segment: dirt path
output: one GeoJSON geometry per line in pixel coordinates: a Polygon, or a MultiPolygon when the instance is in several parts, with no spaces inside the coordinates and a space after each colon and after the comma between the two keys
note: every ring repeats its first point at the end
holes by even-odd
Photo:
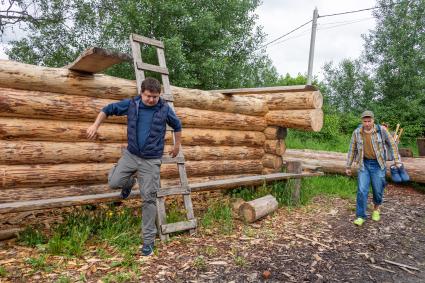
{"type": "MultiPolygon", "coordinates": [[[[235,231],[232,235],[221,235],[214,232],[203,230],[196,236],[190,237],[185,235],[174,237],[170,243],[159,246],[159,255],[147,259],[139,258],[142,271],[141,282],[326,282],[425,282],[425,195],[404,187],[391,186],[386,190],[385,203],[380,224],[368,220],[362,228],[353,226],[354,212],[354,202],[341,199],[317,198],[310,205],[292,210],[280,209],[277,213],[249,226],[238,222],[235,231]],[[387,261],[405,264],[409,268],[402,268],[387,261]]],[[[0,258],[0,262],[7,260],[3,256],[17,254],[22,247],[5,245],[0,258]]],[[[96,282],[106,274],[108,270],[98,268],[95,272],[87,278],[88,282],[96,282]]],[[[8,278],[13,282],[19,282],[19,278],[8,278]]]]}

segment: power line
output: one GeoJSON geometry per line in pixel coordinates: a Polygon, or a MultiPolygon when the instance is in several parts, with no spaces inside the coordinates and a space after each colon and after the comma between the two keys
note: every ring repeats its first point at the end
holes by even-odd
{"type": "MultiPolygon", "coordinates": [[[[397,4],[399,4],[402,2],[396,2],[398,3],[394,3],[387,5],[377,6],[363,9],[347,11],[338,13],[330,14],[322,15],[324,16],[319,15],[318,18],[336,16],[354,13],[372,10],[380,8],[384,8],[393,6],[397,4]]],[[[271,41],[265,44],[254,50],[255,51],[264,48],[277,41],[289,35],[303,27],[313,21],[311,19],[303,24],[286,33],[271,41]]],[[[280,43],[284,42],[285,41],[281,41],[280,43]]],[[[338,26],[333,26],[336,27],[338,26]]]]}
{"type": "MultiPolygon", "coordinates": [[[[348,25],[357,23],[372,19],[375,19],[372,17],[369,18],[348,22],[343,23],[321,28],[318,28],[318,30],[325,30],[339,27],[348,25]]],[[[320,24],[319,26],[321,26],[320,24]]]]}
{"type": "Polygon", "coordinates": [[[402,2],[398,2],[387,5],[377,6],[363,9],[348,11],[338,13],[322,15],[319,15],[318,18],[328,17],[342,15],[354,13],[366,11],[382,8],[390,7],[396,5],[396,4],[400,4],[402,2]]]}
{"type": "Polygon", "coordinates": [[[308,21],[292,30],[281,36],[271,41],[256,49],[253,51],[256,51],[265,47],[266,47],[271,44],[292,33],[303,27],[313,21],[311,20],[308,21]]]}

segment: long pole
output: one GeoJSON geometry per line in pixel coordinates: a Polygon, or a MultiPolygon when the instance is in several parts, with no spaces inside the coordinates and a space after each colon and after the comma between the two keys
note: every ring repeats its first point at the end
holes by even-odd
{"type": "Polygon", "coordinates": [[[313,13],[312,28],[311,35],[310,48],[309,55],[308,70],[307,85],[311,85],[312,81],[313,62],[314,58],[314,51],[316,34],[317,22],[318,15],[318,11],[317,7],[316,7],[313,13]]]}

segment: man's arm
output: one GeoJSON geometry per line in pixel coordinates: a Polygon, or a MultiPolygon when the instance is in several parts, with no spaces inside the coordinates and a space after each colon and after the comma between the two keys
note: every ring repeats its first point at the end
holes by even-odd
{"type": "Polygon", "coordinates": [[[108,116],[115,115],[119,116],[126,115],[127,115],[129,106],[130,104],[130,100],[128,99],[124,99],[124,100],[114,103],[109,104],[103,108],[101,112],[98,115],[95,121],[86,131],[88,140],[89,139],[95,139],[97,131],[101,124],[108,116]]]}
{"type": "Polygon", "coordinates": [[[181,121],[178,118],[172,108],[169,108],[169,109],[166,121],[168,125],[170,125],[174,130],[174,134],[175,144],[173,150],[169,153],[172,157],[176,157],[179,152],[181,143],[182,127],[181,121]]]}
{"type": "Polygon", "coordinates": [[[175,144],[173,148],[169,153],[173,158],[177,156],[179,152],[181,143],[181,139],[182,133],[181,131],[177,132],[174,132],[174,134],[175,144]]]}
{"type": "Polygon", "coordinates": [[[107,117],[107,116],[102,110],[98,115],[95,121],[87,130],[87,138],[90,139],[94,139],[96,136],[97,131],[100,125],[107,117]]]}
{"type": "Polygon", "coordinates": [[[385,136],[385,139],[389,146],[390,146],[394,156],[394,161],[396,165],[400,165],[402,164],[398,150],[398,147],[394,139],[389,132],[386,127],[381,127],[381,131],[383,131],[385,136]]]}
{"type": "Polygon", "coordinates": [[[355,156],[357,152],[357,145],[356,134],[354,130],[350,143],[349,150],[347,155],[346,170],[346,174],[350,176],[352,174],[351,170],[351,166],[353,162],[355,156]]]}

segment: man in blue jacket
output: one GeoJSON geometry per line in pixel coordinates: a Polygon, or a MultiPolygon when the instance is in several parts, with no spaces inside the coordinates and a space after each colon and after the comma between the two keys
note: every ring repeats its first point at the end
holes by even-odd
{"type": "Polygon", "coordinates": [[[142,220],[143,246],[141,251],[144,256],[150,256],[153,252],[155,239],[157,231],[155,222],[156,218],[156,193],[160,186],[160,174],[161,158],[163,154],[166,129],[166,124],[170,125],[174,130],[175,145],[170,155],[175,158],[179,151],[181,140],[181,123],[173,110],[160,96],[161,87],[159,81],[153,78],[146,78],[141,85],[141,95],[115,103],[111,103],[102,109],[93,125],[86,130],[88,139],[94,139],[100,125],[108,116],[115,115],[120,116],[127,115],[128,121],[127,125],[128,145],[119,161],[109,172],[108,183],[112,189],[121,189],[121,197],[124,199],[128,197],[136,180],[133,174],[137,172],[137,178],[142,199],[142,220]]]}

